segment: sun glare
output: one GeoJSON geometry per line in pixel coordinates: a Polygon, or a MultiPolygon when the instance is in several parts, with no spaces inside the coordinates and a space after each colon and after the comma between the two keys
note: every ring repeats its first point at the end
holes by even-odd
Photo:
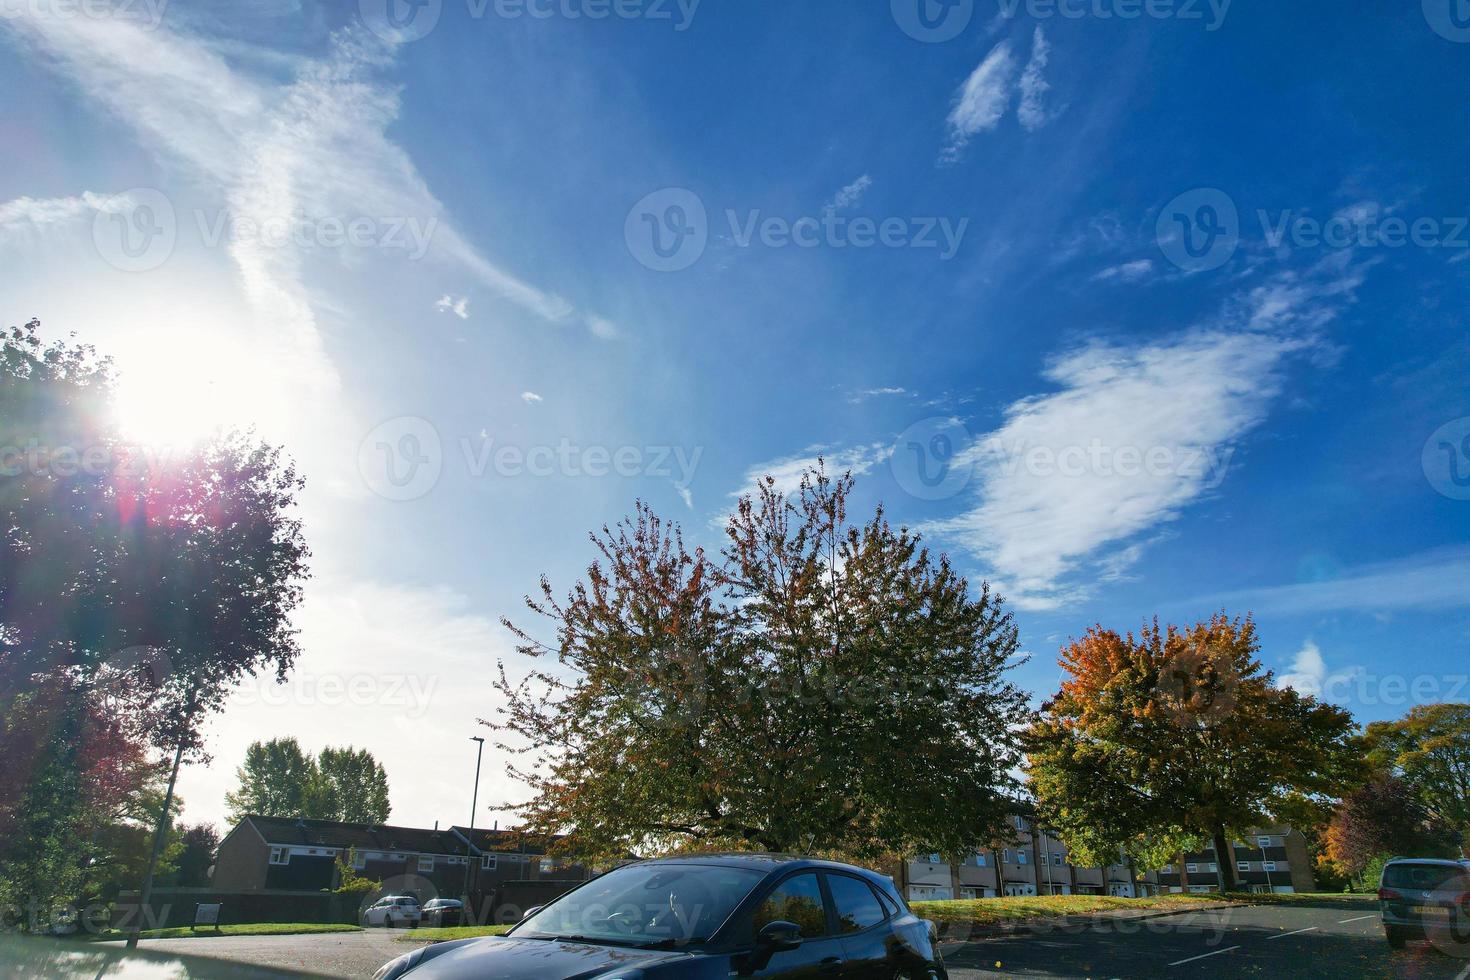
{"type": "Polygon", "coordinates": [[[203,341],[196,336],[188,342],[164,343],[119,359],[113,411],[126,439],[161,448],[185,449],[201,441],[219,427],[249,427],[258,423],[259,408],[249,384],[253,366],[247,354],[217,340],[203,341]]]}

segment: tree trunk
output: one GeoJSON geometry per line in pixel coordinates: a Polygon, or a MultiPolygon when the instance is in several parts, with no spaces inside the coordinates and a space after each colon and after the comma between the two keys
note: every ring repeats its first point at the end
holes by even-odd
{"type": "Polygon", "coordinates": [[[1230,892],[1237,890],[1233,852],[1223,827],[1218,825],[1214,830],[1213,838],[1217,860],[1217,866],[1220,870],[1221,891],[1230,892]]]}

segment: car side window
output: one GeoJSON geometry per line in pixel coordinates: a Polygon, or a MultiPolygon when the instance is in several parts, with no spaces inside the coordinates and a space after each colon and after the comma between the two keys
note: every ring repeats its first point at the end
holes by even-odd
{"type": "Polygon", "coordinates": [[[863,931],[884,921],[887,917],[883,906],[870,886],[857,878],[839,874],[828,874],[827,880],[837,916],[839,931],[845,934],[863,931]]]}
{"type": "Polygon", "coordinates": [[[800,927],[803,938],[813,938],[825,935],[827,931],[826,913],[818,878],[815,873],[802,873],[785,880],[761,901],[753,914],[752,937],[767,923],[774,921],[789,921],[800,927]]]}

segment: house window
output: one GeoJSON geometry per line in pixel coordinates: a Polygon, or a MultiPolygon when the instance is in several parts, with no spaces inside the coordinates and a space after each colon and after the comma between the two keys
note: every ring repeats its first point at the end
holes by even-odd
{"type": "Polygon", "coordinates": [[[541,858],[539,868],[541,874],[548,874],[553,873],[556,869],[556,863],[554,859],[550,858],[541,858]]]}
{"type": "Polygon", "coordinates": [[[1250,869],[1250,865],[1248,861],[1237,861],[1237,870],[1243,872],[1248,872],[1250,869]]]}
{"type": "Polygon", "coordinates": [[[1053,852],[1053,865],[1059,867],[1063,865],[1063,854],[1060,852],[1053,852]]]}
{"type": "Polygon", "coordinates": [[[1277,871],[1277,863],[1274,861],[1265,861],[1263,864],[1263,871],[1277,871]]]}
{"type": "Polygon", "coordinates": [[[1024,851],[1017,851],[1017,859],[1019,864],[1024,865],[1028,863],[1028,854],[1024,851]]]}
{"type": "Polygon", "coordinates": [[[1188,873],[1197,873],[1199,869],[1198,864],[1192,863],[1186,865],[1186,869],[1188,873]]]}
{"type": "Polygon", "coordinates": [[[270,849],[269,862],[272,865],[285,865],[289,863],[290,853],[289,849],[285,847],[273,847],[270,849]]]}
{"type": "Polygon", "coordinates": [[[1264,848],[1272,846],[1273,837],[1267,836],[1262,836],[1257,838],[1258,847],[1264,848]]]}
{"type": "Polygon", "coordinates": [[[987,858],[985,854],[979,853],[974,856],[975,867],[987,867],[987,858]]]}
{"type": "Polygon", "coordinates": [[[1214,873],[1218,873],[1218,866],[1216,862],[1212,862],[1208,864],[1207,871],[1214,873]]]}
{"type": "Polygon", "coordinates": [[[484,853],[481,859],[481,868],[484,870],[495,870],[497,866],[497,855],[488,853],[484,853]]]}
{"type": "Polygon", "coordinates": [[[357,870],[365,870],[367,858],[365,853],[353,851],[352,867],[357,870]]]}
{"type": "Polygon", "coordinates": [[[1010,849],[1003,849],[1002,853],[1003,863],[1012,863],[1013,861],[1010,849]]]}
{"type": "Polygon", "coordinates": [[[1015,823],[1016,830],[1025,831],[1027,828],[1024,819],[1020,816],[1014,817],[1015,823]]]}
{"type": "Polygon", "coordinates": [[[434,869],[434,859],[433,855],[420,855],[418,859],[418,870],[421,872],[432,872],[434,869]]]}
{"type": "Polygon", "coordinates": [[[942,863],[941,855],[937,853],[932,853],[927,856],[927,862],[931,864],[937,864],[942,863]]]}

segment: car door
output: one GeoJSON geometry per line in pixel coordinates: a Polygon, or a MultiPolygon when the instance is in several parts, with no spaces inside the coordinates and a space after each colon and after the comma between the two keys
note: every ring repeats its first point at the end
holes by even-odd
{"type": "Polygon", "coordinates": [[[841,976],[846,980],[893,980],[899,964],[895,938],[889,925],[890,916],[888,910],[868,883],[855,876],[829,871],[825,876],[837,930],[843,946],[845,962],[841,976]]]}
{"type": "Polygon", "coordinates": [[[759,904],[754,911],[751,932],[752,939],[766,923],[781,920],[793,922],[801,928],[803,943],[796,949],[775,953],[765,967],[748,975],[772,980],[823,980],[840,976],[844,961],[843,946],[840,938],[833,934],[832,921],[822,885],[817,872],[801,872],[783,880],[759,904]]]}

